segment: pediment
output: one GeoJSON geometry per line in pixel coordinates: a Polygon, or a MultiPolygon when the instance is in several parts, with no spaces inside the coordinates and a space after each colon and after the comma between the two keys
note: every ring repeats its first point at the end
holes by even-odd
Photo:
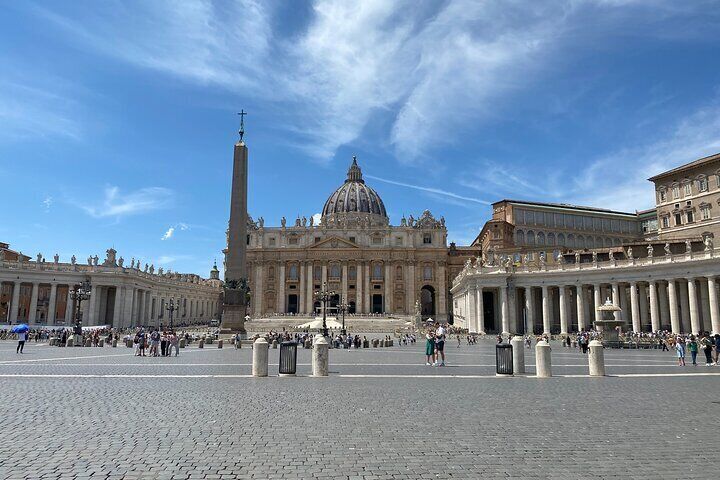
{"type": "Polygon", "coordinates": [[[309,247],[311,249],[317,249],[340,248],[359,248],[357,245],[345,239],[338,237],[334,236],[325,239],[319,242],[314,244],[309,247]]]}

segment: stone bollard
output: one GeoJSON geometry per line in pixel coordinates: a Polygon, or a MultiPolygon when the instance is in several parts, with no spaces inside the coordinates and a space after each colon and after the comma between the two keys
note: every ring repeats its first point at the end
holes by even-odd
{"type": "Polygon", "coordinates": [[[317,377],[328,376],[329,370],[329,346],[326,339],[321,335],[317,334],[315,338],[312,355],[312,368],[313,376],[317,377]]]}
{"type": "Polygon", "coordinates": [[[105,342],[104,339],[99,339],[98,346],[100,347],[104,347],[105,342]]]}
{"type": "Polygon", "coordinates": [[[117,339],[113,339],[112,342],[112,346],[113,348],[117,348],[118,343],[117,339]]]}
{"type": "Polygon", "coordinates": [[[523,338],[520,336],[514,336],[510,342],[512,346],[513,356],[513,369],[515,374],[525,374],[525,364],[523,344],[523,338]]]}
{"type": "Polygon", "coordinates": [[[198,348],[204,348],[204,339],[201,338],[198,343],[198,348]]]}
{"type": "Polygon", "coordinates": [[[252,375],[255,377],[268,377],[268,358],[269,354],[268,349],[269,345],[265,338],[261,337],[253,343],[253,352],[252,375]]]}
{"type": "Polygon", "coordinates": [[[605,376],[604,349],[602,342],[593,339],[589,344],[589,352],[588,356],[589,360],[589,376],[605,376]]]}
{"type": "Polygon", "coordinates": [[[184,337],[179,340],[179,348],[185,348],[186,346],[186,339],[184,337]]]}
{"type": "Polygon", "coordinates": [[[216,348],[221,349],[223,348],[223,339],[219,339],[218,342],[218,347],[216,348]]]}
{"type": "Polygon", "coordinates": [[[273,349],[277,349],[278,348],[278,344],[277,340],[274,339],[272,342],[272,347],[273,349]]]}
{"type": "Polygon", "coordinates": [[[541,341],[536,344],[536,376],[539,378],[548,378],[552,376],[551,367],[551,348],[548,342],[544,340],[541,341]]]}
{"type": "Polygon", "coordinates": [[[66,341],[66,347],[73,347],[74,345],[74,340],[73,336],[68,336],[67,340],[66,341]]]}

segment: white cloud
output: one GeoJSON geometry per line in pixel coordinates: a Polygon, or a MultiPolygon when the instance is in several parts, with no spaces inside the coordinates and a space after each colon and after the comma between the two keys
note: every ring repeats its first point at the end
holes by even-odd
{"type": "Polygon", "coordinates": [[[49,212],[51,207],[53,203],[53,198],[50,196],[46,196],[42,203],[45,208],[45,212],[49,212]]]}
{"type": "Polygon", "coordinates": [[[170,227],[169,227],[162,237],[161,238],[162,241],[172,238],[177,228],[178,230],[185,231],[187,230],[191,227],[185,223],[182,223],[182,222],[170,227]]]}
{"type": "Polygon", "coordinates": [[[80,208],[93,217],[97,218],[112,217],[118,217],[139,214],[161,209],[169,206],[172,201],[174,194],[172,190],[161,187],[149,187],[122,194],[117,186],[110,186],[105,189],[105,194],[104,199],[99,206],[93,205],[79,204],[80,208]]]}
{"type": "Polygon", "coordinates": [[[321,221],[322,216],[321,213],[315,213],[317,214],[312,215],[314,225],[319,225],[321,221]]]}

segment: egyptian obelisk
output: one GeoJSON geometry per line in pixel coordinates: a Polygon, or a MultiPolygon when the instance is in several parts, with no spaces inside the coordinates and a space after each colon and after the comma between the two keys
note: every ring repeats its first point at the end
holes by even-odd
{"type": "Polygon", "coordinates": [[[236,333],[245,334],[244,319],[246,314],[247,292],[247,270],[246,266],[247,224],[248,149],[243,139],[244,133],[244,118],[245,112],[241,111],[240,139],[234,146],[232,182],[230,205],[230,214],[227,237],[227,248],[225,254],[225,283],[221,329],[222,333],[236,333]]]}

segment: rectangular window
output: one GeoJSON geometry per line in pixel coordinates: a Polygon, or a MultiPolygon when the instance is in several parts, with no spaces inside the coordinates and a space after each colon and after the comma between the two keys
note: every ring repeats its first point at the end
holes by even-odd
{"type": "Polygon", "coordinates": [[[678,199],[680,195],[679,187],[677,186],[673,186],[672,189],[672,193],[673,199],[678,199]]]}
{"type": "Polygon", "coordinates": [[[296,237],[290,237],[289,240],[289,244],[292,245],[298,245],[298,238],[296,237]]]}
{"type": "Polygon", "coordinates": [[[665,190],[661,190],[659,193],[659,198],[661,203],[662,203],[666,201],[666,192],[665,190]]]}
{"type": "Polygon", "coordinates": [[[693,212],[689,211],[686,214],[687,223],[692,223],[694,220],[693,212]]]}
{"type": "Polygon", "coordinates": [[[702,220],[706,220],[710,219],[710,208],[708,207],[706,207],[701,209],[701,218],[702,220]]]}
{"type": "Polygon", "coordinates": [[[688,207],[692,205],[692,201],[688,200],[690,201],[686,201],[686,206],[688,206],[688,207]]]}
{"type": "Polygon", "coordinates": [[[401,237],[396,237],[395,241],[395,245],[398,246],[403,246],[403,238],[401,237]]]}
{"type": "Polygon", "coordinates": [[[679,214],[675,214],[675,225],[677,226],[682,225],[682,218],[681,214],[677,213],[679,214]]]}
{"type": "Polygon", "coordinates": [[[667,216],[662,218],[662,227],[665,228],[669,228],[670,224],[669,223],[669,216],[668,218],[667,216]]]}
{"type": "Polygon", "coordinates": [[[703,178],[699,180],[698,181],[698,190],[701,192],[707,191],[708,190],[708,186],[707,179],[703,178]]]}
{"type": "Polygon", "coordinates": [[[423,279],[426,280],[432,280],[432,267],[428,266],[425,266],[423,269],[423,279]]]}
{"type": "Polygon", "coordinates": [[[314,243],[316,244],[320,242],[321,241],[321,237],[314,237],[314,243]]]}
{"type": "Polygon", "coordinates": [[[354,236],[350,236],[352,237],[349,237],[349,241],[353,243],[354,243],[356,242],[356,238],[354,236]]]}
{"type": "Polygon", "coordinates": [[[426,244],[431,244],[432,242],[432,238],[431,234],[424,234],[423,239],[423,243],[426,244]]]}
{"type": "Polygon", "coordinates": [[[382,237],[373,237],[372,240],[372,244],[375,245],[382,245],[382,237]]]}
{"type": "Polygon", "coordinates": [[[691,184],[689,183],[684,185],[684,195],[686,196],[690,196],[692,193],[691,188],[691,184]]]}
{"type": "Polygon", "coordinates": [[[269,246],[271,246],[271,247],[276,245],[276,240],[273,236],[273,238],[269,238],[269,246]]]}

